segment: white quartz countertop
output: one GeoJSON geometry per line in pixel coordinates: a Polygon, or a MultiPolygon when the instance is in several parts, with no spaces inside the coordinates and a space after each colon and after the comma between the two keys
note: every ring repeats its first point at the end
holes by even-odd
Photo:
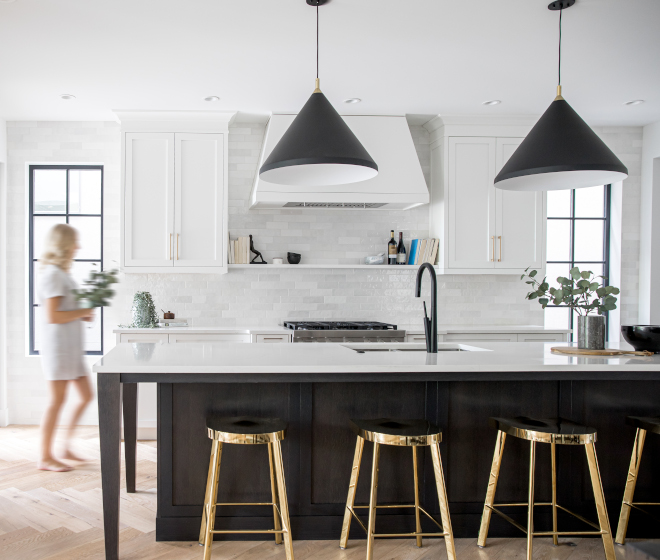
{"type": "MultiPolygon", "coordinates": [[[[208,334],[215,333],[240,334],[292,334],[293,330],[278,326],[256,327],[161,327],[151,329],[127,328],[115,328],[112,333],[143,333],[166,332],[175,334],[186,333],[192,333],[197,334],[204,333],[208,334]]],[[[563,334],[570,333],[570,329],[547,329],[542,326],[530,325],[484,325],[472,326],[438,325],[438,334],[485,333],[559,333],[563,334]]],[[[404,330],[409,334],[424,334],[423,325],[397,325],[399,329],[404,330]]]]}
{"type": "MultiPolygon", "coordinates": [[[[175,344],[145,343],[119,344],[93,365],[94,372],[131,373],[196,373],[200,374],[243,373],[291,373],[426,372],[526,372],[561,371],[660,371],[660,354],[651,357],[625,356],[607,358],[595,357],[573,357],[555,354],[550,351],[553,346],[565,346],[569,343],[497,343],[477,343],[473,345],[483,351],[446,351],[430,355],[423,351],[358,353],[343,344],[263,344],[247,346],[239,343],[191,343],[175,344]]],[[[425,348],[419,344],[402,344],[408,348],[425,348]]],[[[447,343],[439,344],[439,348],[450,346],[471,346],[447,343]]],[[[363,344],[354,346],[368,347],[373,345],[363,344]]],[[[622,347],[612,343],[611,348],[622,347]]]]}
{"type": "Polygon", "coordinates": [[[151,334],[159,332],[164,332],[176,334],[186,333],[201,334],[211,334],[215,333],[234,334],[291,334],[294,332],[281,326],[253,327],[166,327],[144,328],[117,328],[112,331],[114,333],[151,334]]]}
{"type": "MultiPolygon", "coordinates": [[[[438,334],[451,334],[474,333],[494,334],[499,333],[519,333],[523,334],[532,333],[552,333],[567,334],[573,332],[569,329],[548,329],[543,326],[531,325],[466,325],[462,326],[458,325],[444,325],[440,324],[438,327],[438,334]]],[[[409,334],[424,334],[423,325],[397,325],[398,328],[404,330],[409,334]]]]}

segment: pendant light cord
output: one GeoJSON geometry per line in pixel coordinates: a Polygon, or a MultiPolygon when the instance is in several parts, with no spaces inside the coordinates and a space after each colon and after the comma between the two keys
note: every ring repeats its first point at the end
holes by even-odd
{"type": "Polygon", "coordinates": [[[563,9],[560,9],[559,28],[559,42],[558,65],[558,86],[561,86],[561,51],[562,29],[562,17],[563,9]]]}
{"type": "Polygon", "coordinates": [[[316,41],[316,75],[317,81],[319,78],[319,7],[317,4],[316,9],[317,7],[316,14],[317,23],[316,36],[317,34],[316,41]]]}

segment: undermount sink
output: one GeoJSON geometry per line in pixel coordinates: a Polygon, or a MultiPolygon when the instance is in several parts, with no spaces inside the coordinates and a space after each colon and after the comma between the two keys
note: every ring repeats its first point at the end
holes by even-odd
{"type": "MultiPolygon", "coordinates": [[[[343,344],[343,346],[358,353],[381,352],[426,352],[426,345],[418,343],[357,343],[353,344],[343,344]]],[[[461,352],[488,351],[488,350],[462,344],[448,343],[438,343],[438,353],[443,352],[461,352]]]]}

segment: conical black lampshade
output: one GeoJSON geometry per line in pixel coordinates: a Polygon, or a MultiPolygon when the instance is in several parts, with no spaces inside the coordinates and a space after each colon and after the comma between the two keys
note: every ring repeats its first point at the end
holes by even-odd
{"type": "Polygon", "coordinates": [[[321,186],[345,184],[367,180],[377,175],[379,168],[349,127],[321,91],[315,91],[308,100],[266,160],[260,169],[260,177],[267,182],[301,186],[321,186]]]}
{"type": "Polygon", "coordinates": [[[518,191],[542,191],[572,189],[608,184],[621,181],[627,177],[628,171],[626,167],[563,98],[558,97],[552,103],[495,178],[495,186],[500,189],[518,191]]]}

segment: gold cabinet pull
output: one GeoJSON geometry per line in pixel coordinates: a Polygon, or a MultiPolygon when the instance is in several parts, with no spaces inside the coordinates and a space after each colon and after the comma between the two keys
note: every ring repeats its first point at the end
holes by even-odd
{"type": "Polygon", "coordinates": [[[499,255],[498,262],[501,262],[502,258],[502,236],[498,236],[499,244],[499,255]]]}
{"type": "Polygon", "coordinates": [[[491,236],[492,243],[492,247],[491,262],[494,262],[495,258],[495,236],[491,236]]]}
{"type": "Polygon", "coordinates": [[[177,232],[176,239],[176,260],[179,260],[179,235],[177,232]]]}
{"type": "Polygon", "coordinates": [[[168,254],[168,260],[171,260],[172,258],[172,233],[169,234],[168,254]]]}

